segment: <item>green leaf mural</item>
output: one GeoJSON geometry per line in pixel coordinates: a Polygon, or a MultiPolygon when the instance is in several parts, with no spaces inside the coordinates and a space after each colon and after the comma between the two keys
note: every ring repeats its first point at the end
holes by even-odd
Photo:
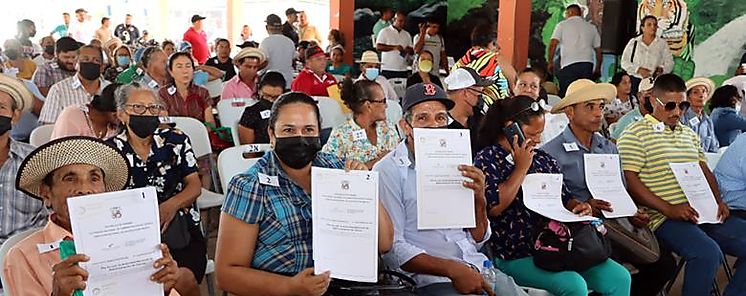
{"type": "Polygon", "coordinates": [[[468,14],[469,10],[482,7],[488,0],[448,0],[448,8],[447,23],[449,24],[455,21],[459,20],[468,14]]]}

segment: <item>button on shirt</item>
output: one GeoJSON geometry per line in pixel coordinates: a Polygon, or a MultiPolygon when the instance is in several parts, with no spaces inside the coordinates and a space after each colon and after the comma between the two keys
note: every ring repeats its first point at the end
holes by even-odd
{"type": "MultiPolygon", "coordinates": [[[[50,89],[40,113],[39,122],[44,123],[55,123],[57,118],[66,107],[74,105],[86,105],[92,100],[93,96],[86,91],[77,75],[65,79],[53,85],[50,89]]],[[[107,81],[99,78],[100,85],[95,94],[100,94],[103,89],[111,83],[107,81]]]]}
{"type": "Polygon", "coordinates": [[[368,162],[376,158],[381,151],[389,151],[395,148],[399,142],[399,136],[396,127],[393,122],[385,121],[380,121],[376,123],[377,144],[373,145],[370,141],[365,132],[351,117],[344,124],[334,128],[327,142],[321,150],[328,153],[334,154],[343,159],[350,160],[355,160],[364,163],[368,162]]]}
{"type": "Polygon", "coordinates": [[[0,167],[0,245],[13,234],[23,231],[29,228],[42,226],[46,220],[47,213],[42,202],[25,194],[15,188],[15,179],[19,168],[23,160],[30,152],[34,150],[33,146],[10,139],[10,143],[9,157],[0,167]]]}
{"type": "Polygon", "coordinates": [[[590,148],[584,146],[577,139],[569,126],[561,134],[540,148],[557,160],[561,167],[561,171],[563,175],[563,181],[572,196],[577,199],[584,202],[592,198],[585,179],[584,154],[619,154],[616,146],[598,133],[593,133],[590,148]],[[578,148],[576,151],[568,151],[563,144],[575,143],[578,148]]]}
{"type": "MultiPolygon", "coordinates": [[[[637,173],[642,183],[655,195],[670,204],[675,205],[688,202],[670,167],[670,163],[678,163],[705,162],[705,157],[697,134],[689,128],[679,123],[673,130],[648,113],[643,119],[629,126],[617,143],[623,170],[637,173]]],[[[651,209],[647,209],[650,219],[650,228],[655,230],[665,221],[666,217],[658,211],[651,209]]]]}
{"type": "Polygon", "coordinates": [[[600,36],[596,27],[578,16],[573,16],[557,24],[551,38],[559,41],[561,45],[560,52],[561,69],[569,65],[580,62],[594,62],[595,48],[599,48],[601,44],[600,36]]]}
{"type": "Polygon", "coordinates": [[[325,73],[319,76],[308,68],[306,68],[298,74],[295,80],[293,80],[291,87],[291,91],[297,91],[302,92],[310,96],[316,96],[329,97],[327,89],[330,86],[337,84],[337,82],[333,75],[325,73]]]}
{"type": "MultiPolygon", "coordinates": [[[[293,275],[313,265],[312,248],[312,229],[311,196],[284,173],[274,151],[269,151],[253,166],[246,171],[234,177],[229,183],[222,211],[248,224],[259,224],[254,255],[249,264],[253,268],[274,273],[293,275]],[[262,180],[259,178],[276,177],[276,182],[262,180]]],[[[344,168],[343,161],[332,155],[320,152],[311,165],[318,167],[340,169],[344,168]]]]}
{"type": "Polygon", "coordinates": [[[255,89],[250,88],[248,85],[241,80],[240,75],[235,75],[223,85],[223,90],[221,95],[221,99],[226,99],[241,98],[248,99],[253,98],[256,92],[257,92],[256,88],[257,86],[255,84],[255,89]]]}
{"type": "Polygon", "coordinates": [[[659,67],[663,68],[663,73],[670,73],[673,69],[674,63],[672,54],[666,41],[661,38],[656,37],[650,45],[646,45],[641,35],[630,40],[624,49],[621,62],[621,67],[628,73],[638,78],[644,78],[637,73],[638,69],[643,68],[650,70],[651,74],[659,67]]]}
{"type": "MultiPolygon", "coordinates": [[[[373,170],[379,172],[379,193],[381,201],[389,214],[394,226],[394,240],[392,250],[382,257],[387,264],[395,268],[399,268],[419,254],[427,254],[441,258],[465,262],[480,268],[487,257],[478,251],[489,238],[491,232],[488,226],[483,242],[476,242],[468,231],[461,229],[417,230],[417,205],[416,172],[413,158],[403,140],[394,150],[375,165],[373,170]]],[[[450,278],[423,274],[410,274],[417,283],[417,287],[421,287],[436,283],[450,283],[450,278]]]]}
{"type": "Polygon", "coordinates": [[[680,119],[681,123],[691,128],[696,133],[699,135],[702,147],[704,152],[717,153],[720,145],[714,131],[714,126],[710,117],[703,111],[701,117],[697,116],[690,108],[680,119]]]}
{"type": "Polygon", "coordinates": [[[741,134],[736,139],[723,154],[714,171],[719,187],[724,202],[728,205],[730,209],[737,210],[746,210],[746,179],[743,178],[746,176],[746,134],[741,134]]]}
{"type": "MultiPolygon", "coordinates": [[[[392,46],[402,46],[403,48],[412,47],[412,36],[405,30],[398,30],[391,25],[381,30],[376,40],[376,44],[382,44],[392,46]]],[[[396,48],[395,50],[382,52],[381,57],[382,62],[381,69],[385,71],[406,71],[408,66],[405,59],[396,48]]]]}

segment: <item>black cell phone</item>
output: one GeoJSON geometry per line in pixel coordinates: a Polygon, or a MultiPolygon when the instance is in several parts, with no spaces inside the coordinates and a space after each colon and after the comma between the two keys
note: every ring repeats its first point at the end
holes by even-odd
{"type": "Polygon", "coordinates": [[[511,145],[512,147],[514,137],[517,136],[518,146],[522,146],[525,140],[525,137],[518,123],[516,122],[515,122],[510,125],[502,129],[508,141],[511,145]]]}

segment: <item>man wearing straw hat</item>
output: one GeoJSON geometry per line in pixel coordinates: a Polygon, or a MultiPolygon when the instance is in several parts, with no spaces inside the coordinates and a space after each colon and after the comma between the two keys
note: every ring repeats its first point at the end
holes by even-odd
{"type": "Polygon", "coordinates": [[[257,48],[252,48],[248,47],[243,49],[234,57],[233,62],[240,72],[225,83],[221,96],[222,99],[245,98],[243,99],[253,98],[257,92],[257,73],[263,69],[267,64],[265,52],[257,48]]]}
{"type": "Polygon", "coordinates": [[[717,153],[720,146],[719,142],[715,134],[714,127],[712,120],[704,111],[704,107],[712,95],[715,89],[715,84],[711,79],[704,77],[697,77],[691,79],[686,82],[686,90],[687,98],[691,106],[683,115],[680,119],[681,123],[691,128],[694,132],[698,134],[700,138],[700,144],[705,152],[717,153]]]}
{"type": "MultiPolygon", "coordinates": [[[[127,160],[116,149],[97,139],[85,137],[69,137],[55,140],[43,145],[31,152],[21,165],[16,176],[16,187],[29,196],[43,202],[52,212],[45,227],[27,237],[11,248],[5,259],[3,270],[9,292],[15,295],[71,295],[75,289],[85,289],[88,272],[79,266],[78,262],[85,262],[90,259],[84,254],[73,255],[64,260],[60,258],[59,241],[73,238],[66,198],[121,190],[125,186],[129,176],[127,160]]],[[[171,291],[177,279],[178,266],[171,256],[168,247],[162,243],[160,247],[164,257],[156,261],[153,267],[154,273],[150,280],[163,284],[166,292],[171,291]]]]}
{"type": "Polygon", "coordinates": [[[12,235],[30,228],[43,225],[47,215],[42,203],[36,200],[28,198],[25,194],[15,188],[14,184],[16,175],[23,160],[35,147],[16,141],[11,136],[11,129],[20,119],[22,113],[32,108],[33,96],[21,81],[4,75],[0,75],[0,213],[0,245],[12,235]]]}
{"type": "Polygon", "coordinates": [[[360,64],[361,75],[356,80],[366,79],[377,83],[384,89],[384,95],[387,100],[399,100],[395,90],[391,85],[386,78],[380,75],[380,69],[381,63],[376,52],[369,50],[362,53],[361,60],[355,61],[360,64]]]}
{"type": "MultiPolygon", "coordinates": [[[[585,154],[619,154],[616,145],[597,133],[602,129],[604,104],[610,103],[615,97],[617,91],[614,85],[607,83],[595,83],[586,79],[580,79],[570,84],[567,91],[566,97],[552,108],[551,113],[557,113],[564,112],[569,120],[569,124],[560,135],[547,143],[541,148],[557,160],[561,167],[564,183],[573,197],[581,201],[590,203],[594,216],[601,217],[601,210],[613,211],[613,204],[603,200],[604,196],[592,196],[586,182],[584,161],[585,154]]],[[[666,249],[661,251],[658,261],[648,264],[635,264],[639,272],[632,276],[632,286],[631,295],[657,295],[675,271],[675,262],[670,252],[666,249]]],[[[629,218],[629,223],[638,227],[643,227],[647,225],[649,218],[643,211],[638,211],[634,216],[629,218]]]]}

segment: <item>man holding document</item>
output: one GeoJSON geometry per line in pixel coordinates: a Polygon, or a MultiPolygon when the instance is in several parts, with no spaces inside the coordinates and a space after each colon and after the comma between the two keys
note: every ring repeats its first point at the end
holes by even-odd
{"type": "MultiPolygon", "coordinates": [[[[619,223],[630,223],[637,227],[646,227],[650,217],[642,210],[638,210],[622,182],[621,166],[616,145],[600,135],[604,113],[604,106],[615,97],[615,89],[613,85],[605,83],[596,84],[588,80],[576,80],[568,88],[566,97],[552,108],[555,113],[562,112],[569,118],[569,124],[561,134],[547,143],[541,148],[557,160],[561,167],[564,183],[572,196],[581,201],[588,202],[593,209],[593,216],[619,219],[619,223]],[[629,222],[620,220],[629,218],[629,222]]],[[[649,264],[639,264],[635,265],[639,272],[632,276],[631,295],[650,296],[657,295],[675,272],[675,261],[669,250],[663,249],[657,262],[649,264]]]]}
{"type": "MultiPolygon", "coordinates": [[[[404,116],[399,125],[406,136],[405,140],[373,167],[380,177],[380,197],[394,224],[394,242],[391,252],[384,255],[385,262],[391,266],[412,274],[417,284],[418,295],[482,295],[486,294],[504,296],[525,295],[510,278],[501,273],[497,274],[497,291],[493,291],[493,283],[487,283],[479,273],[487,257],[477,251],[490,237],[484,192],[484,173],[472,166],[469,159],[458,165],[450,165],[464,151],[470,154],[470,140],[452,141],[459,134],[444,136],[436,132],[421,134],[414,129],[434,129],[445,128],[448,124],[448,110],[455,106],[441,87],[428,83],[419,83],[408,88],[403,101],[404,116]],[[432,190],[422,192],[420,176],[426,174],[441,181],[437,186],[447,189],[441,192],[432,190]],[[465,197],[470,200],[459,200],[462,204],[446,203],[455,201],[451,195],[455,194],[462,199],[464,194],[454,187],[462,187],[472,192],[465,197]],[[436,228],[439,219],[455,226],[471,220],[473,226],[453,228],[443,224],[436,228]],[[474,206],[466,217],[460,217],[463,204],[469,204],[474,206]],[[436,216],[432,214],[450,206],[454,208],[453,212],[436,216]],[[417,149],[428,149],[428,153],[418,153],[417,149]],[[421,140],[428,147],[418,146],[421,140]],[[461,175],[455,183],[452,177],[461,175]],[[441,170],[438,177],[433,169],[441,170]],[[445,165],[446,169],[438,167],[439,163],[445,165]],[[454,152],[447,153],[450,146],[454,152]]],[[[468,135],[468,130],[458,130],[464,135],[468,135]]]]}
{"type": "MultiPolygon", "coordinates": [[[[52,141],[33,151],[24,161],[16,178],[16,187],[32,197],[42,200],[52,213],[46,226],[15,245],[8,253],[3,271],[9,283],[9,291],[15,295],[50,295],[69,296],[77,289],[86,290],[89,272],[78,265],[92,260],[85,254],[76,254],[61,260],[60,242],[73,239],[71,220],[67,202],[68,198],[73,197],[122,190],[129,176],[126,159],[112,147],[97,139],[82,137],[69,137],[52,141]]],[[[149,280],[163,285],[164,294],[170,292],[176,282],[178,267],[165,244],[160,244],[163,258],[155,260],[149,280]]],[[[131,287],[130,292],[137,294],[140,287],[131,287]]]]}
{"type": "MultiPolygon", "coordinates": [[[[330,287],[332,277],[365,280],[370,271],[367,267],[375,263],[377,256],[371,251],[365,253],[369,257],[345,262],[351,269],[335,269],[334,261],[329,259],[330,242],[326,238],[336,235],[347,240],[357,231],[369,242],[377,238],[377,245],[373,246],[378,254],[390,250],[393,234],[391,223],[385,210],[370,192],[364,192],[373,184],[375,177],[362,163],[342,160],[331,154],[321,152],[319,108],[313,98],[303,93],[293,92],[281,96],[274,102],[269,120],[268,131],[273,150],[266,153],[254,166],[233,178],[229,184],[221,215],[216,254],[216,278],[219,289],[237,295],[324,295],[330,287]],[[369,219],[372,212],[377,213],[377,225],[371,225],[369,219]],[[351,222],[365,222],[351,230],[351,222]],[[314,252],[316,247],[326,250],[321,255],[314,252]],[[336,188],[326,188],[337,179],[336,188]],[[317,217],[330,209],[331,214],[317,217]],[[343,169],[356,172],[339,172],[343,169]],[[316,260],[323,261],[316,267],[316,260]],[[356,267],[364,269],[361,273],[356,267]]],[[[346,249],[349,253],[362,251],[346,249]]]]}
{"type": "MultiPolygon", "coordinates": [[[[746,220],[729,218],[729,209],[721,199],[716,180],[708,167],[696,133],[678,121],[689,106],[685,95],[686,87],[684,81],[676,75],[666,73],[655,80],[652,99],[653,113],[646,115],[644,119],[629,126],[618,142],[624,175],[630,192],[637,203],[647,208],[651,218],[650,224],[657,237],[686,261],[683,295],[708,295],[723,258],[723,252],[739,258],[746,258],[746,220]],[[687,180],[683,184],[678,180],[687,180]]],[[[739,268],[725,291],[724,295],[737,295],[746,290],[746,271],[739,268]]]]}

